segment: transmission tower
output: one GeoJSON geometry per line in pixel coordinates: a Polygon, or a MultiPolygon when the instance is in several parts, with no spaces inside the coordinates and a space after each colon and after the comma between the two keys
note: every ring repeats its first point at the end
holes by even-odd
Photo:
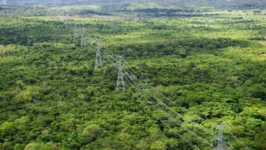
{"type": "Polygon", "coordinates": [[[116,86],[117,84],[116,90],[120,91],[119,90],[125,91],[125,86],[124,75],[123,71],[124,72],[123,57],[124,56],[117,56],[117,63],[118,73],[117,82],[116,86]]]}
{"type": "MultiPolygon", "coordinates": [[[[84,33],[81,35],[80,45],[81,47],[86,47],[88,44],[90,39],[91,40],[91,36],[88,34],[88,35],[86,35],[84,33]]],[[[101,44],[99,43],[99,44],[101,44]]],[[[85,31],[84,31],[85,32],[85,31]]],[[[100,48],[101,48],[101,47],[100,48]]]]}
{"type": "Polygon", "coordinates": [[[224,124],[217,124],[214,126],[213,133],[214,137],[213,137],[214,139],[212,140],[217,141],[217,147],[213,149],[216,150],[225,150],[224,147],[225,147],[224,143],[225,145],[224,141],[223,130],[226,125],[224,124]],[[216,134],[214,131],[215,127],[218,131],[216,134]]]}
{"type": "Polygon", "coordinates": [[[98,67],[102,68],[102,64],[101,53],[101,46],[100,41],[98,38],[96,42],[97,46],[96,55],[95,65],[95,69],[99,68],[98,67]]]}
{"type": "Polygon", "coordinates": [[[87,38],[84,34],[84,32],[81,36],[80,46],[82,47],[86,47],[87,46],[86,43],[87,38]]]}

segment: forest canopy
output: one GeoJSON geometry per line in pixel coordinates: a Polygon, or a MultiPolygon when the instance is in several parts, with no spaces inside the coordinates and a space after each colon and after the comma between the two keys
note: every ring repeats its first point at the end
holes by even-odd
{"type": "Polygon", "coordinates": [[[109,1],[105,0],[85,1],[63,1],[64,3],[29,1],[16,1],[8,0],[6,5],[0,5],[0,150],[59,150],[70,150],[74,149],[89,150],[103,149],[110,150],[191,150],[198,149],[209,150],[217,148],[238,150],[247,149],[262,150],[266,149],[266,42],[266,13],[264,1],[242,1],[236,0],[226,1],[186,0],[188,1],[161,0],[153,1],[149,0],[141,1],[136,0],[132,2],[121,0],[109,1]]]}

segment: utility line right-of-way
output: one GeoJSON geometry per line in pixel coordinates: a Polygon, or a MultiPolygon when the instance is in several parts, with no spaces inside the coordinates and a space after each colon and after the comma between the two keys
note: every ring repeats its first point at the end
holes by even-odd
{"type": "MultiPolygon", "coordinates": [[[[238,143],[242,145],[245,149],[250,150],[250,148],[245,144],[241,141],[234,135],[230,132],[224,132],[230,134],[238,143]]],[[[160,104],[164,105],[168,109],[173,113],[179,116],[184,116],[179,113],[175,111],[170,107],[162,101],[160,99],[160,104]]],[[[153,87],[149,85],[149,87],[155,91],[154,93],[158,94],[165,98],[168,102],[171,102],[171,100],[159,91],[153,87]]],[[[211,130],[209,130],[204,127],[200,126],[200,125],[200,124],[193,122],[189,122],[192,123],[196,125],[199,125],[199,126],[195,126],[202,129],[200,130],[202,130],[207,133],[209,134],[213,134],[209,131],[211,130]]],[[[183,111],[187,111],[188,110],[182,107],[180,107],[183,111]]],[[[125,64],[128,66],[129,66],[129,62],[128,64],[125,60],[125,64]]],[[[136,73],[135,72],[135,70],[130,72],[132,73],[131,74],[133,74],[135,76],[132,72],[136,73]]],[[[204,118],[199,117],[202,119],[204,118]]],[[[153,97],[155,97],[154,94],[153,97]]],[[[211,142],[210,144],[212,145],[211,142]]]]}
{"type": "MultiPolygon", "coordinates": [[[[151,105],[155,107],[159,110],[162,111],[166,114],[169,119],[175,120],[177,119],[175,119],[170,115],[159,107],[158,106],[158,105],[148,99],[147,96],[142,96],[146,101],[145,107],[147,103],[149,106],[148,101],[149,103],[154,105],[151,105]]],[[[198,150],[200,150],[200,148],[185,138],[185,137],[178,133],[174,133],[177,134],[179,138],[180,138],[190,145],[191,146],[198,150]]],[[[143,93],[144,92],[146,94],[143,90],[144,89],[142,89],[138,87],[136,87],[136,85],[130,82],[128,83],[130,84],[136,88],[137,91],[138,89],[138,91],[143,93]]],[[[143,103],[143,101],[138,99],[139,102],[140,100],[140,103],[143,103]]],[[[128,78],[127,80],[129,80],[128,78]]]]}

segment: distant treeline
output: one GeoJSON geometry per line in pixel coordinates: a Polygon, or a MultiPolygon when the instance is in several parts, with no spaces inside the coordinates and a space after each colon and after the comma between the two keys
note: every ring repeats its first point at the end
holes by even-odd
{"type": "Polygon", "coordinates": [[[108,4],[115,3],[145,3],[156,3],[162,6],[194,6],[214,6],[220,8],[228,9],[235,8],[244,8],[249,9],[262,7],[266,7],[266,0],[244,0],[246,1],[240,0],[232,0],[228,1],[222,0],[176,0],[156,0],[158,1],[150,0],[130,0],[132,1],[124,0],[84,0],[80,1],[76,0],[7,0],[7,4],[12,4],[41,3],[110,3],[108,4]]]}
{"type": "Polygon", "coordinates": [[[124,57],[125,56],[129,55],[135,57],[143,56],[160,55],[176,55],[183,58],[186,57],[192,53],[198,52],[202,52],[204,51],[208,53],[218,53],[222,51],[223,50],[218,50],[220,49],[230,47],[244,47],[248,46],[248,42],[244,41],[237,40],[233,40],[228,38],[222,38],[214,39],[202,38],[198,39],[194,38],[195,39],[180,39],[176,41],[172,41],[164,42],[156,44],[152,43],[139,44],[125,45],[126,46],[113,47],[114,50],[119,50],[118,54],[124,51],[124,57]],[[130,51],[125,51],[127,49],[131,49],[135,52],[133,53],[130,51]]]}

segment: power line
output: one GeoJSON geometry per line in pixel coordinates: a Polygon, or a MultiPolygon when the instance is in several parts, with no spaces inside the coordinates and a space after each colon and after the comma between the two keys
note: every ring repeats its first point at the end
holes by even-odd
{"type": "MultiPolygon", "coordinates": [[[[212,146],[212,144],[206,140],[204,139],[194,132],[185,127],[180,124],[182,123],[178,123],[178,125],[186,131],[194,136],[200,140],[204,143],[210,146],[211,148],[212,146]]],[[[181,117],[182,119],[183,117],[184,116],[180,114],[175,111],[168,106],[159,99],[158,98],[153,96],[152,94],[151,96],[156,100],[157,100],[158,104],[162,105],[163,106],[169,110],[173,113],[181,117]]],[[[135,82],[135,84],[139,84],[139,87],[135,87],[138,89],[142,89],[141,85],[139,83],[135,82]]],[[[147,96],[149,97],[150,95],[148,94],[146,92],[142,90],[141,92],[147,96]]]]}
{"type": "MultiPolygon", "coordinates": [[[[250,150],[250,148],[242,142],[235,136],[230,132],[227,133],[229,134],[234,138],[236,139],[238,143],[239,143],[248,150],[250,150]]],[[[153,87],[152,86],[148,86],[155,90],[157,91],[155,93],[159,94],[165,98],[167,99],[167,101],[171,102],[171,100],[164,95],[159,91],[153,87]]],[[[207,129],[203,127],[200,126],[196,126],[200,128],[205,132],[210,134],[210,131],[207,129]]],[[[198,125],[200,124],[192,122],[191,123],[198,125]]],[[[188,110],[181,107],[179,108],[181,108],[186,111],[188,110]]],[[[163,104],[165,106],[168,106],[164,103],[160,103],[163,104]]],[[[126,62],[125,60],[125,64],[129,64],[126,62]]],[[[179,115],[180,117],[180,114],[176,114],[179,115]]],[[[202,119],[204,118],[199,117],[202,119]]],[[[175,114],[177,113],[175,112],[174,112],[175,114]]],[[[168,105],[169,108],[168,109],[170,108],[168,105]]]]}
{"type": "MultiPolygon", "coordinates": [[[[174,133],[178,135],[178,137],[182,139],[186,142],[191,146],[197,149],[198,150],[200,150],[198,147],[188,140],[183,136],[181,134],[177,133],[174,133]]],[[[151,101],[147,99],[148,98],[143,96],[145,95],[141,95],[143,98],[147,100],[146,103],[149,102],[152,104],[155,103],[151,101]]],[[[163,112],[168,115],[166,116],[170,119],[176,120],[174,119],[164,111],[163,112]]],[[[143,91],[140,91],[142,89],[138,87],[136,87],[136,89],[141,92],[143,91]]],[[[160,108],[155,104],[156,105],[152,105],[154,106],[160,110],[162,109],[160,108]]],[[[136,85],[134,83],[133,85],[130,81],[129,83],[134,86],[136,85]]],[[[143,101],[140,101],[141,104],[143,101]]],[[[144,110],[146,110],[145,108],[144,110]]]]}
{"type": "MultiPolygon", "coordinates": [[[[117,86],[117,90],[121,90],[125,91],[125,84],[124,77],[127,76],[128,76],[131,82],[135,82],[135,81],[137,78],[134,74],[129,71],[125,71],[124,62],[126,62],[123,58],[122,56],[118,56],[116,61],[117,63],[118,71],[117,86]]],[[[217,142],[218,140],[218,145],[217,150],[222,150],[224,142],[223,139],[223,127],[219,126],[217,127],[219,130],[218,134],[216,137],[217,142]]],[[[95,68],[98,68],[99,66],[102,68],[101,48],[101,47],[98,41],[97,43],[96,60],[95,64],[95,68]]],[[[158,104],[159,104],[165,107],[172,112],[172,113],[181,117],[185,117],[175,111],[170,107],[162,101],[157,97],[153,95],[152,97],[159,101],[158,104]]],[[[150,86],[152,89],[156,91],[155,93],[159,94],[164,97],[169,101],[171,102],[171,101],[156,89],[154,87],[150,86]]],[[[78,37],[79,36],[77,33],[76,27],[75,25],[74,34],[74,39],[78,37]]],[[[188,132],[194,135],[194,136],[198,136],[197,134],[190,130],[186,132],[188,132]]],[[[81,39],[81,47],[83,47],[83,42],[85,42],[81,39]]],[[[211,144],[210,143],[205,141],[206,144],[213,145],[211,144]]],[[[233,136],[236,140],[238,140],[237,137],[233,136]]],[[[182,108],[183,110],[187,110],[181,107],[179,108],[182,108]]],[[[84,35],[84,34],[83,34],[81,38],[85,36],[84,35]]],[[[246,145],[245,147],[248,149],[249,149],[246,145]]],[[[202,140],[204,140],[205,139],[200,138],[202,140]]],[[[184,128],[183,126],[180,127],[184,128]]],[[[229,134],[233,135],[232,133],[229,134]]]]}

